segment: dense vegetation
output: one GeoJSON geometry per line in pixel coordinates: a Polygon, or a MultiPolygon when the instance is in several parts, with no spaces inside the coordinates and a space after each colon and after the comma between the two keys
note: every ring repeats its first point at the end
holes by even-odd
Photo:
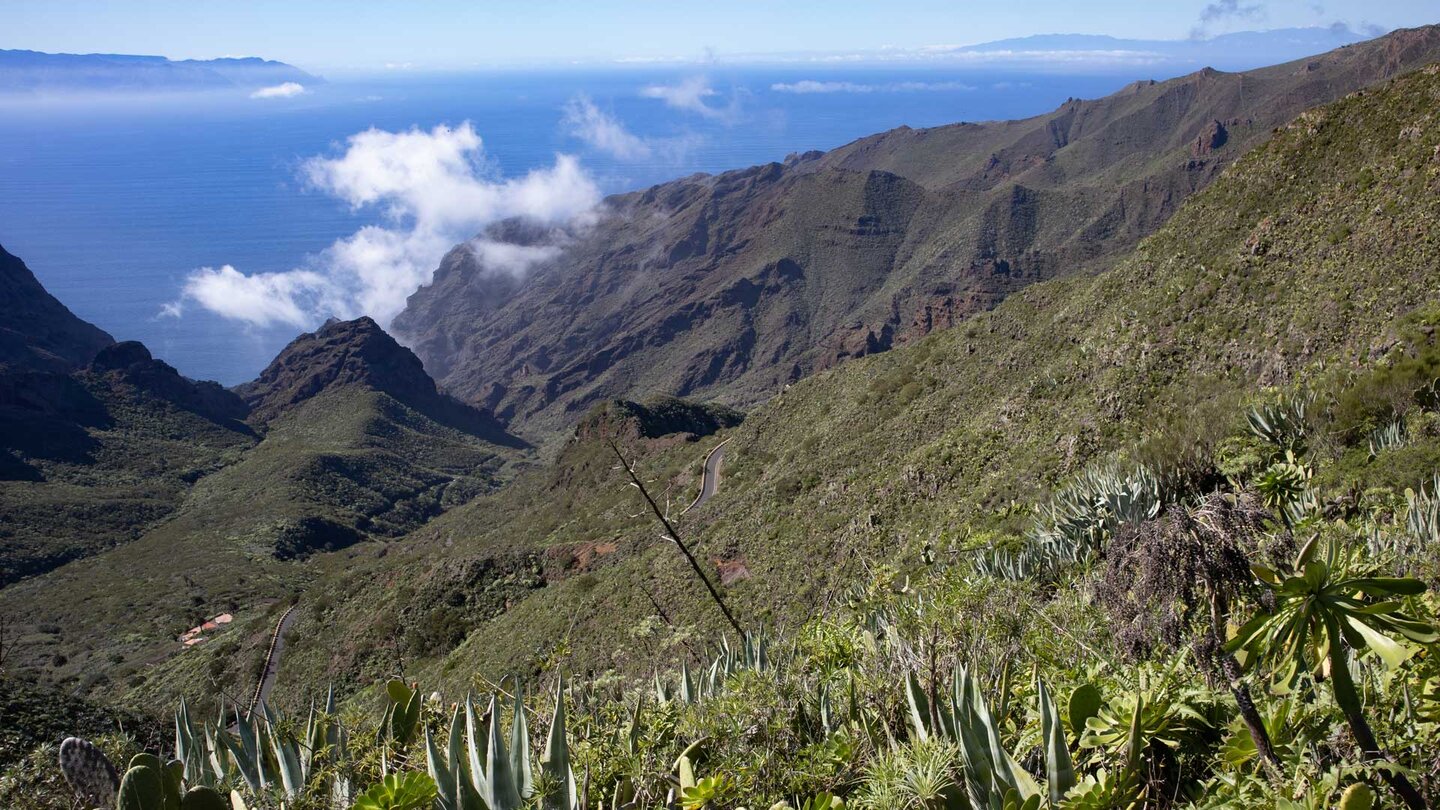
{"type": "MultiPolygon", "coordinates": [[[[201,727],[182,705],[174,748],[187,784],[239,791],[253,806],[419,808],[619,807],[840,806],[887,808],[1329,807],[1388,795],[1395,806],[1424,807],[1440,799],[1440,658],[1435,657],[1440,602],[1426,586],[1440,580],[1440,478],[1404,492],[1392,486],[1440,460],[1440,347],[1433,338],[1440,312],[1408,319],[1401,342],[1364,374],[1259,396],[1201,445],[1170,435],[1182,453],[1092,467],[1030,511],[1029,530],[1013,547],[928,544],[917,555],[877,563],[823,614],[780,638],[757,632],[686,657],[681,668],[642,678],[562,680],[558,661],[525,681],[473,679],[470,687],[499,697],[456,704],[395,680],[377,705],[364,700],[343,711],[329,698],[302,725],[268,714],[201,727]],[[1011,563],[1023,553],[1045,559],[1020,571],[1011,563]]],[[[53,778],[54,745],[45,745],[0,783],[8,807],[61,806],[66,788],[53,778]]],[[[693,643],[657,618],[633,632],[635,644],[693,643]]],[[[121,761],[136,747],[119,736],[103,741],[121,761]]]]}

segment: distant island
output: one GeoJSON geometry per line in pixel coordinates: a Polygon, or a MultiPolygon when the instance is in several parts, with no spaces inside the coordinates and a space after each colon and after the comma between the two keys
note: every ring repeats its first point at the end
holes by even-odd
{"type": "Polygon", "coordinates": [[[1236,32],[1213,36],[1174,40],[1135,39],[1083,34],[1050,34],[998,40],[974,45],[929,49],[936,58],[978,56],[1042,59],[1062,59],[1087,54],[1109,54],[1119,58],[1127,55],[1148,57],[1151,61],[1181,63],[1227,70],[1246,69],[1256,66],[1257,59],[1274,62],[1298,59],[1371,39],[1379,32],[1358,32],[1342,24],[1337,25],[1236,32]]]}
{"type": "Polygon", "coordinates": [[[172,60],[162,56],[107,54],[56,54],[25,50],[0,50],[0,95],[67,93],[151,92],[238,90],[266,91],[287,88],[269,95],[292,95],[307,86],[323,83],[323,79],[286,63],[254,57],[201,60],[172,60]]]}

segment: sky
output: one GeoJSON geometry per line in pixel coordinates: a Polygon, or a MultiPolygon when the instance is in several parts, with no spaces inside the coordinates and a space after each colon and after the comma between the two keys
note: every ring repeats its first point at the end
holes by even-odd
{"type": "Polygon", "coordinates": [[[1377,32],[1440,21],[1440,0],[425,0],[0,0],[0,47],[57,52],[149,53],[185,59],[256,54],[320,71],[362,71],[392,68],[437,69],[673,59],[704,61],[803,52],[851,52],[969,44],[1040,33],[1092,33],[1144,39],[1182,39],[1242,30],[1345,24],[1357,31],[1377,32]]]}

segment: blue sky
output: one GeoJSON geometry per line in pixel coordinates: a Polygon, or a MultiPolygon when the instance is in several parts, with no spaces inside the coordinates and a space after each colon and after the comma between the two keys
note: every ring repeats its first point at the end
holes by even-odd
{"type": "Polygon", "coordinates": [[[1133,38],[1172,39],[1231,31],[1344,23],[1357,30],[1383,30],[1440,21],[1440,2],[1433,0],[767,0],[245,0],[0,0],[0,47],[69,52],[157,53],[179,58],[258,54],[321,70],[374,69],[390,64],[434,68],[666,57],[702,59],[765,53],[842,52],[964,44],[1039,33],[1100,33],[1133,38]]]}

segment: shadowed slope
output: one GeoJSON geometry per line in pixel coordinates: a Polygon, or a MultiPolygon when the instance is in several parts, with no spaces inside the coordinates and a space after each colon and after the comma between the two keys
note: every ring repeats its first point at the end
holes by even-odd
{"type": "Polygon", "coordinates": [[[49,371],[67,371],[87,364],[100,349],[114,342],[112,337],[98,328],[80,319],[44,289],[23,261],[0,247],[0,317],[0,367],[7,366],[49,371]]]}

